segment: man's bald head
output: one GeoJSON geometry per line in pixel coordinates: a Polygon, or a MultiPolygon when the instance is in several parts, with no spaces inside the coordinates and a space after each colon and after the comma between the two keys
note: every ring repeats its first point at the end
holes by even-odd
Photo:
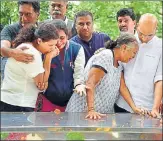
{"type": "Polygon", "coordinates": [[[158,21],[155,15],[148,13],[145,14],[141,16],[139,21],[137,25],[137,30],[139,38],[141,41],[146,43],[152,39],[156,32],[158,21]]]}

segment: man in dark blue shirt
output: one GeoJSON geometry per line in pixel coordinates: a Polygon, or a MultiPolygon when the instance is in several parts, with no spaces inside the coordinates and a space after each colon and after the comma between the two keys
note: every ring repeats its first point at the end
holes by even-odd
{"type": "Polygon", "coordinates": [[[95,51],[102,47],[104,47],[104,43],[109,40],[110,40],[110,37],[107,35],[103,33],[98,32],[94,32],[93,29],[93,16],[91,12],[87,11],[79,11],[75,16],[75,21],[74,19],[75,26],[77,33],[77,35],[70,39],[72,40],[77,43],[78,43],[83,46],[85,54],[86,63],[88,62],[89,58],[93,55],[95,51]]]}

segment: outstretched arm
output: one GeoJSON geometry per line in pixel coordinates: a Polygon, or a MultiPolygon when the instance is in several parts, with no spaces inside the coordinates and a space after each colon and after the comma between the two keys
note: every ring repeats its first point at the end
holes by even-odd
{"type": "Polygon", "coordinates": [[[120,88],[120,93],[124,99],[132,109],[134,112],[135,113],[141,114],[145,114],[149,113],[147,110],[141,109],[137,107],[136,106],[128,89],[125,83],[124,76],[123,72],[121,73],[120,88]]]}
{"type": "Polygon", "coordinates": [[[104,77],[105,73],[102,69],[98,68],[91,68],[91,69],[88,75],[88,80],[86,82],[86,86],[87,98],[88,114],[86,117],[86,118],[95,119],[99,119],[104,115],[96,112],[95,113],[94,104],[94,94],[96,85],[100,82],[103,77],[104,77]]]}

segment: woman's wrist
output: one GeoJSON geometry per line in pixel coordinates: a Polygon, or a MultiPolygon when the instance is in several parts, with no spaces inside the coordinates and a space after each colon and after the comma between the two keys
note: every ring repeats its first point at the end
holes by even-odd
{"type": "Polygon", "coordinates": [[[95,110],[94,107],[89,107],[88,110],[88,112],[94,111],[95,110]]]}
{"type": "Polygon", "coordinates": [[[131,107],[134,112],[136,108],[136,105],[135,104],[131,104],[130,107],[131,107]]]}

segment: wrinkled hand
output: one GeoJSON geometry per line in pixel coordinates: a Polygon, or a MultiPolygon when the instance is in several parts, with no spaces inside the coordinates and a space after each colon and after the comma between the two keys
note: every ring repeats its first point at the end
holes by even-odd
{"type": "Polygon", "coordinates": [[[74,92],[80,95],[81,96],[86,96],[86,85],[80,84],[81,85],[77,85],[74,90],[74,92]]]}
{"type": "Polygon", "coordinates": [[[135,107],[133,109],[134,113],[139,114],[141,114],[142,111],[141,108],[135,107]]]}
{"type": "Polygon", "coordinates": [[[134,107],[133,111],[135,112],[133,113],[145,115],[150,115],[150,111],[146,110],[148,109],[138,107],[134,107]]]}
{"type": "Polygon", "coordinates": [[[28,54],[23,52],[24,50],[29,49],[27,47],[23,47],[21,48],[17,48],[13,49],[13,51],[11,55],[11,57],[12,57],[17,61],[22,62],[27,64],[33,61],[34,59],[33,55],[32,54],[28,54]]]}
{"type": "Polygon", "coordinates": [[[151,114],[150,112],[150,116],[151,116],[155,118],[161,118],[160,113],[159,115],[159,110],[156,109],[152,109],[151,114]]]}
{"type": "Polygon", "coordinates": [[[101,114],[97,112],[93,111],[89,111],[86,117],[85,118],[94,120],[98,119],[97,120],[102,118],[100,117],[103,117],[107,115],[105,114],[101,114]]]}

